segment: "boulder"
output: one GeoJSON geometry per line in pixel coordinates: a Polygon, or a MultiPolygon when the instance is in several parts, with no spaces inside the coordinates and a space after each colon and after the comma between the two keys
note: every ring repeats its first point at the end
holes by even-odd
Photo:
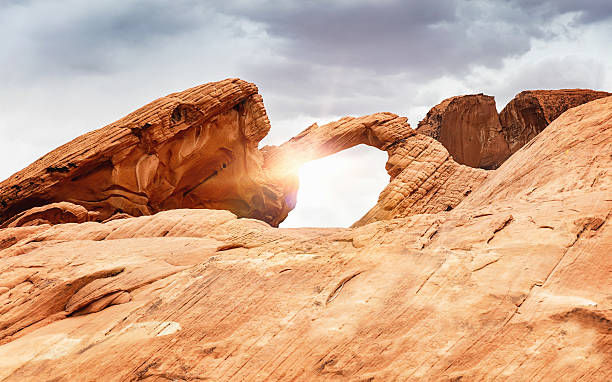
{"type": "Polygon", "coordinates": [[[610,96],[612,93],[583,89],[563,89],[559,90],[534,90],[524,91],[518,94],[504,107],[499,116],[505,138],[509,148],[509,153],[504,160],[523,146],[542,131],[565,111],[572,108],[599,98],[610,96]]]}
{"type": "Polygon", "coordinates": [[[563,89],[561,90],[541,90],[523,91],[507,104],[500,114],[497,113],[494,97],[481,94],[460,96],[449,98],[432,108],[424,119],[420,121],[416,131],[440,141],[449,152],[455,161],[468,166],[486,169],[496,169],[515,152],[532,139],[564,112],[569,109],[599,98],[610,96],[612,93],[582,89],[563,89]]]}
{"type": "Polygon", "coordinates": [[[66,202],[48,204],[40,207],[35,207],[20,213],[3,223],[0,227],[1,228],[27,226],[45,224],[81,223],[89,221],[91,217],[95,218],[95,215],[91,216],[85,208],[81,206],[66,202]]]}

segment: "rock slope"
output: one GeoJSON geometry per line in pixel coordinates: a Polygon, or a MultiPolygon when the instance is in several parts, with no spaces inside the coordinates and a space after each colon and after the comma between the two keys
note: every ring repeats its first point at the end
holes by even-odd
{"type": "Polygon", "coordinates": [[[562,89],[560,90],[547,90],[525,91],[515,96],[498,115],[493,97],[481,94],[452,97],[443,101],[430,110],[427,115],[418,125],[417,132],[430,136],[441,142],[457,163],[485,169],[496,169],[511,155],[532,139],[566,110],[594,100],[612,95],[611,93],[582,89],[562,89]]]}
{"type": "MultiPolygon", "coordinates": [[[[174,210],[141,217],[107,221],[16,227],[0,229],[0,381],[55,380],[165,381],[170,380],[343,380],[366,381],[403,380],[558,380],[609,381],[612,377],[612,224],[612,96],[568,110],[484,180],[455,209],[381,221],[355,228],[279,229],[257,220],[239,219],[229,211],[199,210],[174,210]]],[[[432,139],[416,135],[434,151],[441,146],[432,139]]],[[[420,157],[414,152],[407,147],[408,162],[420,157]]]]}

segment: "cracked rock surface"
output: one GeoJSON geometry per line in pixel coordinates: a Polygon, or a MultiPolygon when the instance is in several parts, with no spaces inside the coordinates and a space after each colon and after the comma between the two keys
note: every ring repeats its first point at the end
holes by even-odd
{"type": "MultiPolygon", "coordinates": [[[[396,195],[403,185],[388,191],[374,217],[392,211],[401,203],[409,203],[407,216],[367,221],[354,228],[280,229],[256,219],[240,218],[227,210],[177,209],[134,218],[7,227],[0,230],[0,381],[53,380],[167,381],[212,380],[337,380],[366,381],[407,380],[559,380],[609,381],[612,376],[612,155],[612,96],[569,109],[496,170],[486,172],[457,165],[437,141],[402,129],[401,135],[388,138],[375,130],[382,120],[405,127],[405,121],[390,115],[364,118],[351,127],[349,141],[370,144],[390,152],[387,169],[397,182],[438,185],[430,200],[454,199],[454,186],[463,199],[450,210],[429,207],[396,195]],[[406,172],[420,158],[435,170],[406,172]],[[453,183],[473,186],[468,194],[453,183]]],[[[283,162],[282,147],[262,150],[268,164],[283,162]]],[[[280,183],[278,190],[284,192],[292,187],[280,183]]]]}

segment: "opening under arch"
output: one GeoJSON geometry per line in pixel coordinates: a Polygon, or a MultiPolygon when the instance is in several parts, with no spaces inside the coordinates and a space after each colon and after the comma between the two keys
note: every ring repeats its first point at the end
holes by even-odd
{"type": "Polygon", "coordinates": [[[379,194],[389,182],[390,178],[385,169],[385,165],[389,154],[376,148],[362,144],[326,157],[305,163],[300,169],[300,182],[295,209],[289,213],[287,219],[280,224],[280,228],[311,227],[348,227],[363,216],[366,212],[376,204],[379,194]]]}

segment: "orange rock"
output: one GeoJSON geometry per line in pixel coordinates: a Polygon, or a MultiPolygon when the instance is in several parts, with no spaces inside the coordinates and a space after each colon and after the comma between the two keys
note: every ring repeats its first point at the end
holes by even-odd
{"type": "Polygon", "coordinates": [[[561,90],[538,90],[524,91],[516,95],[501,112],[499,116],[505,138],[510,150],[506,158],[515,152],[532,139],[564,112],[569,109],[594,100],[612,95],[611,93],[586,89],[563,89],[561,90]]]}
{"type": "Polygon", "coordinates": [[[148,215],[171,208],[214,208],[231,210],[239,216],[254,217],[276,224],[286,216],[289,210],[275,182],[262,172],[263,157],[257,149],[258,143],[267,133],[270,128],[261,97],[255,85],[238,79],[229,79],[199,86],[158,99],[110,125],[83,135],[51,152],[0,184],[0,223],[5,222],[23,211],[55,202],[67,202],[82,206],[95,216],[95,220],[102,221],[118,213],[125,213],[134,216],[148,215]]]}
{"type": "MultiPolygon", "coordinates": [[[[453,209],[474,189],[486,178],[485,171],[460,165],[453,161],[444,147],[433,139],[417,134],[410,128],[406,118],[390,113],[378,113],[357,118],[346,117],[334,122],[321,126],[314,124],[287,142],[277,147],[265,147],[266,166],[271,172],[282,171],[274,177],[281,180],[283,170],[295,173],[302,164],[312,160],[324,157],[360,144],[365,144],[386,151],[389,157],[385,167],[390,177],[390,183],[381,193],[377,204],[353,226],[359,226],[377,221],[409,216],[422,213],[432,213],[453,209]]],[[[287,199],[295,200],[298,184],[290,182],[284,187],[287,199]]]]}
{"type": "MultiPolygon", "coordinates": [[[[611,342],[612,240],[612,156],[612,96],[570,109],[486,178],[453,210],[379,221],[356,228],[278,229],[256,219],[238,219],[230,211],[181,209],[128,219],[0,229],[0,379],[4,381],[45,380],[366,380],[439,381],[462,380],[580,380],[606,381],[612,372],[611,342]]],[[[417,134],[418,142],[430,142],[438,154],[446,152],[430,138],[417,134]]]]}
{"type": "Polygon", "coordinates": [[[32,225],[49,224],[76,223],[86,222],[90,220],[90,215],[84,207],[67,202],[51,203],[41,207],[35,207],[18,214],[1,225],[0,228],[15,227],[32,225]]]}
{"type": "Polygon", "coordinates": [[[442,143],[456,162],[473,167],[488,169],[497,168],[509,155],[508,147],[503,135],[496,108],[494,97],[481,94],[452,97],[445,100],[430,110],[427,115],[419,124],[416,131],[434,138],[442,143]]]}
{"type": "Polygon", "coordinates": [[[532,139],[565,111],[572,108],[599,98],[610,96],[612,93],[582,89],[563,89],[561,90],[545,90],[523,91],[507,104],[500,114],[497,113],[494,97],[481,94],[452,97],[443,101],[430,110],[427,115],[419,124],[416,131],[440,141],[458,163],[485,169],[496,169],[511,155],[532,139]]]}

